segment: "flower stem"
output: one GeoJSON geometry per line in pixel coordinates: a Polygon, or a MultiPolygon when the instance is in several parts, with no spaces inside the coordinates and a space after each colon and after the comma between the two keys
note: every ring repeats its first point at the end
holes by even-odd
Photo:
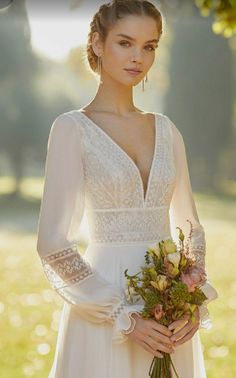
{"type": "Polygon", "coordinates": [[[155,362],[155,358],[157,357],[154,356],[149,370],[149,377],[151,377],[152,371],[151,371],[153,366],[155,362]]]}
{"type": "Polygon", "coordinates": [[[170,359],[170,363],[173,369],[176,376],[176,378],[180,378],[174,366],[171,358],[170,359]]]}

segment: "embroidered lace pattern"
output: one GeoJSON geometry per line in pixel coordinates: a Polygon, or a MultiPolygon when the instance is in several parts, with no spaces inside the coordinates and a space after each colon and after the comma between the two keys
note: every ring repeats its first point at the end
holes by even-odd
{"type": "Polygon", "coordinates": [[[104,211],[105,210],[93,210],[87,211],[87,215],[89,223],[90,236],[91,242],[102,243],[113,242],[120,243],[148,241],[154,241],[160,238],[160,235],[170,235],[170,231],[168,217],[168,212],[169,210],[167,206],[145,209],[140,208],[136,209],[112,209],[104,211]]]}
{"type": "Polygon", "coordinates": [[[101,209],[127,207],[140,207],[140,182],[134,174],[134,168],[127,156],[104,132],[89,121],[86,117],[79,115],[85,127],[81,127],[82,135],[82,140],[84,144],[84,174],[86,185],[86,207],[97,208],[101,209]]]}
{"type": "Polygon", "coordinates": [[[88,277],[93,274],[93,272],[90,266],[80,255],[77,250],[77,245],[72,246],[64,249],[51,254],[42,258],[42,262],[44,269],[45,273],[53,288],[57,290],[62,289],[62,288],[76,283],[82,281],[88,277]]]}
{"type": "Polygon", "coordinates": [[[170,126],[165,116],[158,113],[156,115],[156,123],[155,152],[149,175],[145,198],[144,201],[142,181],[137,167],[130,157],[115,143],[111,137],[80,111],[77,111],[75,116],[79,119],[79,123],[84,125],[80,128],[82,136],[84,156],[84,170],[86,185],[86,197],[88,207],[101,209],[124,208],[150,208],[160,206],[168,206],[174,189],[175,177],[175,169],[171,147],[172,140],[170,126]]]}
{"type": "Polygon", "coordinates": [[[113,321],[114,320],[121,314],[122,314],[125,308],[125,304],[123,300],[121,303],[119,303],[117,307],[115,307],[110,315],[110,317],[113,321]]]}
{"type": "Polygon", "coordinates": [[[194,256],[196,262],[199,263],[205,270],[205,258],[206,250],[205,245],[195,245],[191,248],[191,252],[194,256]]]}
{"type": "Polygon", "coordinates": [[[172,196],[174,189],[176,177],[176,169],[174,161],[173,154],[172,138],[171,129],[167,117],[163,115],[159,115],[159,128],[157,134],[159,141],[157,147],[156,159],[155,159],[152,179],[148,195],[147,202],[147,207],[163,206],[169,206],[171,201],[172,196]]]}

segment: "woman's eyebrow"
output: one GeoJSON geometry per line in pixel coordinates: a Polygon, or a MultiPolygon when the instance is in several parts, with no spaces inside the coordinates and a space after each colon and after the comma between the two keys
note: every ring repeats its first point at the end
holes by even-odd
{"type": "MultiPolygon", "coordinates": [[[[118,33],[120,34],[117,34],[117,36],[120,36],[130,40],[135,41],[135,39],[129,36],[122,33],[118,33]]],[[[154,40],[149,40],[145,42],[147,43],[156,42],[157,44],[158,40],[156,39],[152,39],[154,40]]]]}

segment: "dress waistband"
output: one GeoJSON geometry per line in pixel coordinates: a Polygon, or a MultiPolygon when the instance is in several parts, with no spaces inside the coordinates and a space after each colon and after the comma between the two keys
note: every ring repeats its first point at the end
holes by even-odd
{"type": "Polygon", "coordinates": [[[130,244],[138,245],[136,244],[154,243],[165,235],[170,235],[169,208],[168,206],[159,206],[161,207],[143,208],[126,208],[104,209],[92,209],[86,210],[87,217],[89,226],[90,242],[95,244],[99,243],[106,244],[130,244]]]}

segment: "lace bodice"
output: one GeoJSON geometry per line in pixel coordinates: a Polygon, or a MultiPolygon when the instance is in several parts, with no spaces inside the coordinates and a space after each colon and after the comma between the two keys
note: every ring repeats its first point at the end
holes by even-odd
{"type": "Polygon", "coordinates": [[[77,247],[80,223],[85,210],[88,218],[90,241],[97,243],[125,244],[129,243],[152,242],[171,236],[172,225],[181,227],[186,235],[190,231],[187,219],[191,220],[193,227],[191,250],[199,262],[205,267],[205,239],[204,230],[199,221],[193,197],[189,176],[184,142],[181,133],[168,117],[160,113],[155,113],[155,147],[145,197],[141,175],[138,168],[132,160],[115,141],[79,109],[60,114],[53,123],[48,140],[44,190],[39,217],[37,249],[47,276],[52,285],[65,300],[74,305],[81,315],[94,322],[115,321],[116,330],[129,331],[134,327],[133,318],[129,315],[141,309],[140,305],[129,307],[121,288],[115,287],[100,277],[79,254],[77,247]]]}
{"type": "Polygon", "coordinates": [[[149,175],[145,199],[142,180],[138,169],[136,165],[123,149],[106,133],[91,120],[81,112],[70,115],[79,118],[83,125],[80,129],[82,134],[81,138],[84,145],[83,149],[84,169],[86,184],[87,207],[92,207],[96,209],[129,208],[151,208],[169,205],[173,189],[175,177],[175,166],[172,151],[171,129],[166,117],[158,113],[154,114],[155,118],[155,143],[154,154],[149,175]]]}
{"type": "Polygon", "coordinates": [[[164,235],[169,235],[169,206],[175,183],[175,168],[171,143],[171,130],[166,117],[160,114],[155,114],[155,145],[145,198],[142,181],[139,170],[131,158],[106,133],[91,120],[80,111],[70,115],[75,119],[79,119],[82,124],[80,130],[83,143],[83,160],[85,183],[85,190],[86,212],[89,223],[91,242],[113,242],[120,243],[146,241],[153,241],[164,235]]]}

